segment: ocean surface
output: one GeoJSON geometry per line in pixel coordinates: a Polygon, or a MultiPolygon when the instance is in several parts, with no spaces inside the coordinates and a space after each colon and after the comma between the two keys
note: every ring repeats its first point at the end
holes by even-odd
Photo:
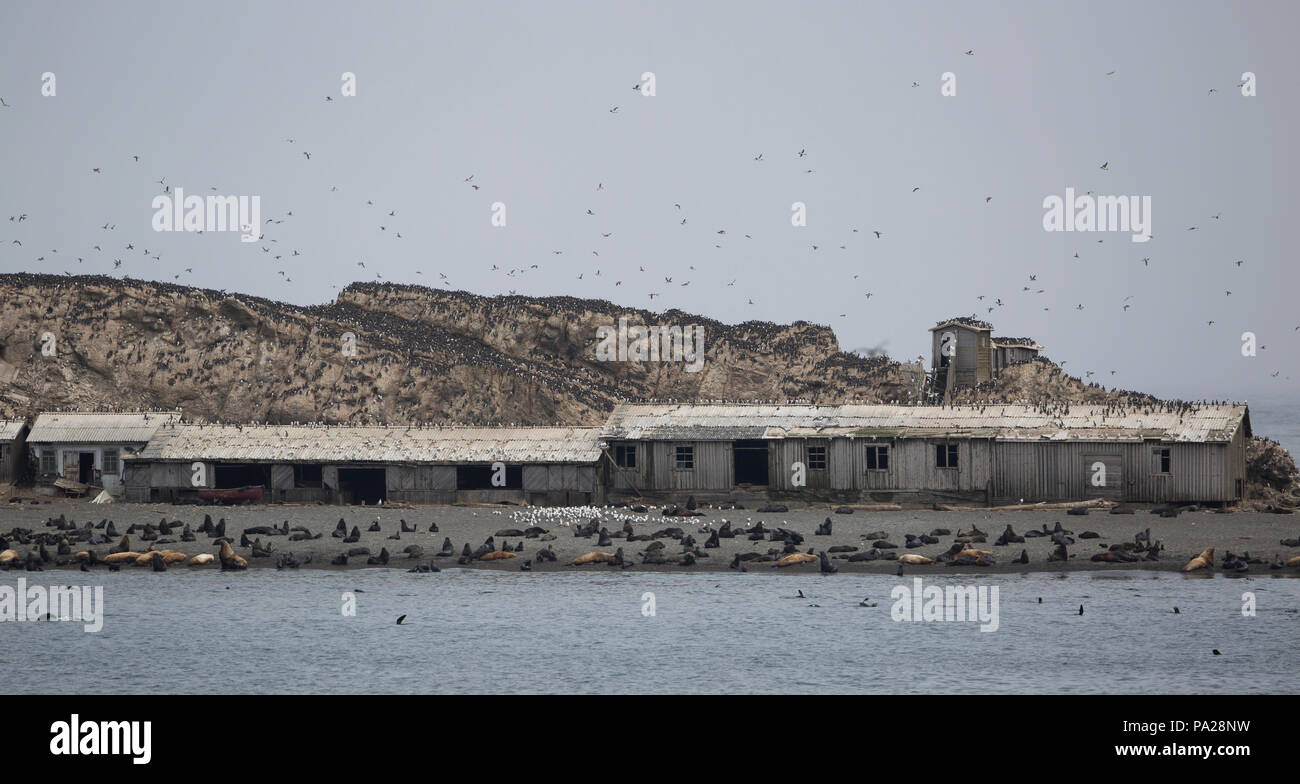
{"type": "Polygon", "coordinates": [[[924,622],[892,620],[891,589],[913,585],[911,576],[631,573],[531,574],[450,569],[425,576],[388,569],[283,572],[263,569],[228,575],[212,570],[102,574],[55,572],[2,574],[0,585],[104,585],[103,630],[88,634],[78,622],[0,622],[0,672],[6,672],[6,692],[22,693],[685,693],[1300,693],[1300,579],[1269,573],[1233,578],[1147,572],[1002,575],[925,575],[924,584],[998,587],[998,629],[982,633],[978,621],[924,622]],[[1255,596],[1256,616],[1241,613],[1246,591],[1255,596]],[[354,617],[343,614],[347,593],[356,599],[354,617]],[[654,615],[643,614],[650,593],[654,593],[654,615]],[[859,607],[865,596],[878,607],[859,607]]]}
{"type": "Polygon", "coordinates": [[[1253,433],[1277,441],[1300,461],[1300,400],[1292,402],[1280,400],[1269,400],[1250,404],[1250,415],[1253,433]]]}

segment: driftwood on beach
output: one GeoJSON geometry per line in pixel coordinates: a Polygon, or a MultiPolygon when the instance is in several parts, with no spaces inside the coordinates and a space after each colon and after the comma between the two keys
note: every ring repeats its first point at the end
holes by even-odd
{"type": "MultiPolygon", "coordinates": [[[[1072,508],[1083,507],[1095,509],[1109,509],[1119,504],[1102,499],[1090,499],[1085,501],[1069,502],[1045,502],[988,507],[987,509],[1003,511],[1049,511],[1068,510],[1072,508]]],[[[962,508],[960,507],[945,507],[941,506],[938,508],[950,511],[962,508]]]]}

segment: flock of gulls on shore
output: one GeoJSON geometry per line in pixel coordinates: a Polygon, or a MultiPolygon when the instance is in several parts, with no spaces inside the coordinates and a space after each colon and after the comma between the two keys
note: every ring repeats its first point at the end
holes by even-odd
{"type": "MultiPolygon", "coordinates": [[[[617,241],[611,228],[602,225],[603,200],[619,190],[616,185],[598,181],[592,185],[592,197],[589,204],[574,205],[575,219],[591,222],[591,247],[537,249],[537,262],[520,261],[514,266],[491,263],[487,270],[507,278],[506,287],[530,277],[546,274],[541,260],[565,255],[591,255],[592,267],[568,271],[576,281],[609,281],[601,287],[605,296],[614,297],[635,279],[635,288],[645,293],[652,305],[668,291],[690,286],[696,279],[697,262],[667,274],[659,261],[648,271],[645,264],[612,265],[605,262],[617,241]]],[[[94,223],[106,238],[85,248],[60,254],[60,249],[30,250],[24,246],[36,243],[36,238],[24,232],[23,224],[33,219],[29,212],[20,210],[7,218],[13,234],[2,242],[7,249],[28,256],[23,261],[40,269],[55,269],[62,260],[64,274],[73,276],[75,270],[122,271],[123,277],[134,271],[138,276],[177,280],[194,275],[192,266],[163,271],[161,267],[134,262],[163,262],[162,254],[137,237],[115,239],[118,225],[111,220],[94,223]]],[[[724,249],[730,241],[740,244],[746,257],[757,253],[759,230],[753,227],[724,226],[677,200],[669,208],[664,204],[664,228],[686,231],[698,224],[705,225],[700,254],[724,249]],[[705,252],[705,242],[713,248],[705,252]]],[[[286,286],[294,284],[290,269],[275,267],[308,254],[301,250],[302,244],[276,234],[290,228],[299,217],[291,208],[264,219],[254,251],[265,264],[265,274],[278,276],[286,286]]],[[[888,242],[888,228],[845,227],[808,244],[808,262],[831,253],[846,253],[845,258],[863,250],[866,242],[888,242]],[[864,245],[849,248],[859,238],[864,238],[864,245]]],[[[173,194],[172,184],[164,173],[152,181],[142,170],[152,163],[137,151],[124,151],[119,162],[107,162],[88,167],[87,177],[123,176],[123,188],[152,182],[158,194],[173,194]]],[[[374,198],[358,196],[354,205],[361,220],[368,222],[376,240],[403,240],[403,211],[391,205],[378,206],[374,198]]],[[[761,152],[746,155],[753,167],[787,166],[803,176],[816,176],[815,152],[803,147],[774,157],[761,152]]],[[[988,314],[1007,304],[1012,296],[1031,297],[1047,293],[1038,280],[1040,272],[1030,271],[1012,285],[1020,288],[1014,295],[974,294],[974,306],[988,314]]],[[[305,149],[297,135],[284,136],[281,142],[303,166],[319,165],[319,150],[305,149]]],[[[355,270],[379,281],[387,279],[375,259],[355,259],[355,270]]],[[[453,284],[446,271],[436,271],[426,278],[424,270],[416,269],[414,275],[433,286],[449,287],[453,284]]],[[[1220,224],[1222,213],[1214,213],[1183,227],[1183,232],[1201,231],[1220,224]]],[[[922,199],[930,186],[926,184],[898,184],[900,198],[922,199]]],[[[479,195],[485,187],[481,178],[472,172],[455,185],[479,195]]],[[[860,291],[866,303],[877,293],[864,289],[857,272],[843,282],[847,288],[860,291]]],[[[1100,181],[1114,171],[1109,160],[1092,163],[1093,179],[1100,181]]],[[[1127,313],[1134,305],[1134,296],[1130,295],[1101,307],[1127,313]]],[[[605,112],[609,122],[629,122],[617,103],[605,112]]],[[[1136,271],[1148,269],[1154,261],[1151,256],[1137,256],[1131,261],[1136,271]]],[[[1234,258],[1223,261],[1226,270],[1242,270],[1248,261],[1234,258]]],[[[21,104],[1,103],[0,112],[22,111],[21,104]]],[[[325,95],[322,103],[336,107],[346,103],[325,95]]],[[[984,194],[979,203],[986,207],[994,203],[994,194],[984,194]]],[[[1087,254],[1075,251],[1070,261],[1082,261],[1087,254]]],[[[734,277],[721,288],[732,289],[740,281],[734,277]]],[[[748,306],[756,304],[751,294],[741,294],[748,306]]],[[[1206,325],[1212,329],[1221,319],[1205,318],[1206,325]]],[[[1070,304],[1072,310],[1085,311],[1085,303],[1070,304]]],[[[210,185],[207,192],[224,193],[217,185],[210,185]]],[[[1222,292],[1224,298],[1230,298],[1234,292],[1230,287],[1222,292]]],[[[959,54],[975,59],[973,48],[959,54]]],[[[1115,70],[1104,72],[1102,79],[1113,78],[1115,70]]],[[[1207,97],[1221,92],[1218,88],[1209,88],[1207,97]]],[[[329,192],[337,195],[339,188],[331,184],[329,192]]],[[[842,319],[850,316],[848,312],[836,314],[842,319]]],[[[633,89],[640,92],[643,86],[634,83],[633,89]]],[[[1281,370],[1271,373],[1274,378],[1281,376],[1281,370]]],[[[507,289],[510,295],[516,295],[516,289],[507,289]]],[[[1258,350],[1263,351],[1269,347],[1263,343],[1258,350]]],[[[921,85],[912,80],[912,89],[921,85]]],[[[143,218],[138,225],[148,225],[143,218]]],[[[1300,332],[1299,324],[1292,332],[1300,332]]]]}

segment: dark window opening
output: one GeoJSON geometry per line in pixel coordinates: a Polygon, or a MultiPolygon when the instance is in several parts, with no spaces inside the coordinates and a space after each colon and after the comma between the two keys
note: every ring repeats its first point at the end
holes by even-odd
{"type": "Polygon", "coordinates": [[[889,466],[889,447],[869,445],[866,449],[866,466],[867,470],[888,470],[889,466]]]}
{"type": "Polygon", "coordinates": [[[323,466],[316,464],[296,464],[293,466],[294,474],[294,488],[319,488],[323,486],[323,466]]]}
{"type": "Polygon", "coordinates": [[[734,478],[733,485],[745,484],[750,485],[765,486],[769,484],[768,458],[769,454],[767,442],[760,440],[739,440],[732,443],[734,470],[734,478]]]}
{"type": "Polygon", "coordinates": [[[827,466],[826,446],[809,446],[807,449],[807,468],[810,470],[825,470],[827,466]]]}
{"type": "Polygon", "coordinates": [[[958,468],[958,444],[936,444],[936,467],[941,468],[958,468]]]}
{"type": "Polygon", "coordinates": [[[688,445],[684,446],[675,446],[674,467],[678,470],[694,470],[694,447],[688,445]]]}
{"type": "Polygon", "coordinates": [[[234,489],[252,486],[261,486],[268,489],[271,485],[271,466],[267,464],[223,464],[217,463],[215,467],[214,481],[212,487],[216,489],[234,489]]]}
{"type": "Polygon", "coordinates": [[[1158,458],[1159,464],[1158,472],[1162,474],[1167,474],[1171,473],[1171,451],[1168,447],[1154,450],[1158,458]]]}
{"type": "Polygon", "coordinates": [[[1235,497],[1239,499],[1243,498],[1244,491],[1242,479],[1235,479],[1235,497]]]}
{"type": "Polygon", "coordinates": [[[637,450],[636,445],[615,445],[615,462],[618,467],[633,469],[637,467],[637,450]]]}
{"type": "Polygon", "coordinates": [[[345,503],[371,505],[387,500],[386,469],[382,468],[339,468],[338,473],[339,489],[345,503]]]}
{"type": "Polygon", "coordinates": [[[457,490],[464,490],[522,489],[522,466],[505,466],[505,486],[494,485],[492,480],[495,473],[491,465],[477,466],[457,466],[457,490]]]}

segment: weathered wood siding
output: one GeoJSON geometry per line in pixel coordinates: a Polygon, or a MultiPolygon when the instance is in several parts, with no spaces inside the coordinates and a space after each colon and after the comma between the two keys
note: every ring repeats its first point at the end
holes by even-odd
{"type": "Polygon", "coordinates": [[[993,446],[994,503],[1065,500],[1101,497],[1125,501],[1152,503],[1194,501],[1232,501],[1235,490],[1234,471],[1239,470],[1244,479],[1244,457],[1239,469],[1228,466],[1230,444],[1135,442],[995,442],[993,446]],[[1092,486],[1093,464],[1099,460],[1106,465],[1107,488],[1092,486]],[[1171,471],[1161,475],[1157,449],[1170,449],[1171,471]]]}

